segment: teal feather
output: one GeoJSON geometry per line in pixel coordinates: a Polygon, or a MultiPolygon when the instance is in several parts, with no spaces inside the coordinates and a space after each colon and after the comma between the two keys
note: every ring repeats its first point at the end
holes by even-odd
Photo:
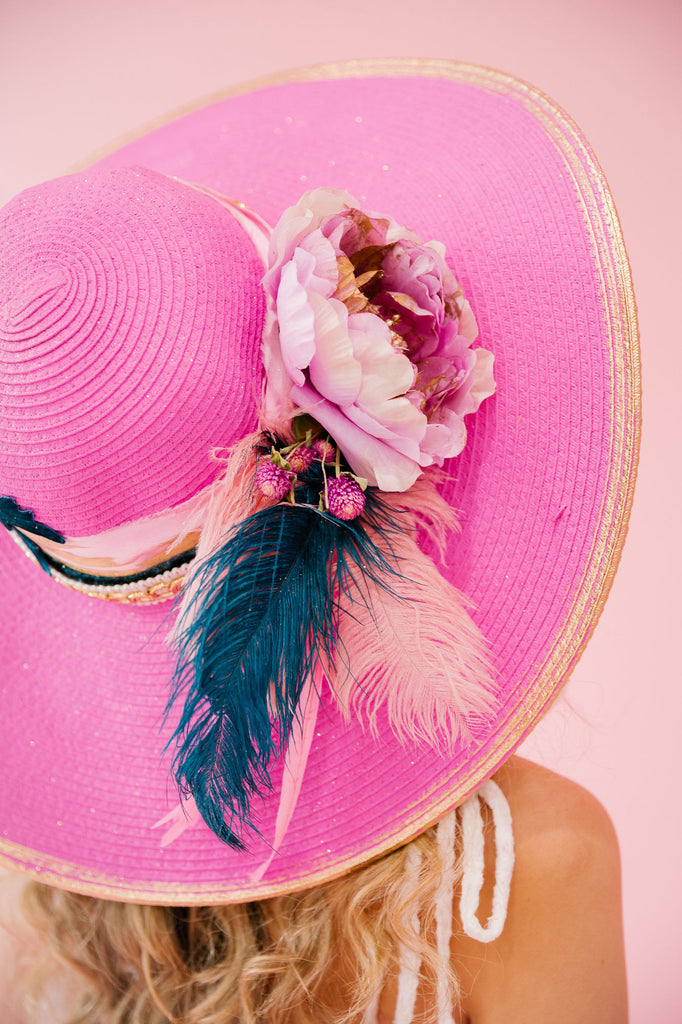
{"type": "Polygon", "coordinates": [[[317,666],[332,662],[339,623],[340,590],[362,594],[365,577],[384,589],[395,568],[372,540],[366,528],[391,533],[391,516],[376,492],[369,492],[363,521],[341,522],[315,507],[322,482],[320,465],[298,478],[297,504],[281,503],[256,512],[230,530],[221,546],[196,567],[175,635],[177,666],[168,710],[182,700],[181,715],[171,742],[176,745],[172,769],[182,794],[192,795],[204,820],[222,841],[243,849],[245,830],[257,831],[252,814],[255,799],[271,789],[270,770],[274,758],[285,749],[298,711],[302,688],[317,666]]]}

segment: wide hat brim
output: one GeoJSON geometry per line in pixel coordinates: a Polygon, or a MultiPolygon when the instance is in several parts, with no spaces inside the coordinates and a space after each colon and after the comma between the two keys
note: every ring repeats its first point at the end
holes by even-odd
{"type": "Polygon", "coordinates": [[[331,879],[410,840],[466,798],[526,737],[570,674],[601,612],[622,550],[633,493],[639,431],[639,370],[635,305],[626,253],[611,197],[599,166],[575,124],[542,93],[498,71],[438,60],[394,60],[325,65],[273,78],[214,100],[129,142],[99,162],[111,166],[138,164],[216,189],[247,204],[272,224],[305,191],[320,185],[346,189],[368,209],[387,213],[428,239],[439,239],[479,322],[480,344],[494,352],[498,392],[468,421],[469,439],[463,455],[446,464],[445,497],[461,512],[462,532],[449,540],[444,574],[474,602],[474,617],[490,642],[499,690],[493,720],[452,757],[397,741],[380,714],[378,739],[359,721],[346,724],[325,694],[298,804],[284,841],[261,882],[252,875],[270,852],[282,773],[281,763],[273,771],[273,790],[254,811],[263,839],[254,839],[247,855],[227,848],[200,822],[163,849],[155,825],[177,802],[162,720],[172,668],[166,641],[168,605],[131,608],[100,602],[61,587],[32,565],[4,531],[0,539],[1,680],[0,685],[0,862],[45,881],[88,894],[129,901],[177,904],[234,902],[297,890],[331,879]]]}

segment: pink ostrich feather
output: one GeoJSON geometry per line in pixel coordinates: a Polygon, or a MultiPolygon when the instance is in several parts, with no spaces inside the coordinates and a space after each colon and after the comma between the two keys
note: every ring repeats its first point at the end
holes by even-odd
{"type": "Polygon", "coordinates": [[[420,550],[410,530],[390,537],[388,542],[376,537],[378,545],[385,547],[388,560],[397,562],[397,575],[388,579],[388,591],[364,577],[339,597],[341,615],[334,662],[325,668],[334,695],[344,715],[365,720],[374,736],[379,734],[377,711],[385,703],[391,728],[403,742],[424,743],[451,754],[458,743],[471,744],[474,728],[489,719],[493,712],[495,684],[487,643],[468,613],[468,600],[442,577],[432,559],[420,550]]]}
{"type": "Polygon", "coordinates": [[[258,431],[246,436],[229,449],[226,458],[215,452],[214,458],[225,462],[224,470],[213,484],[205,521],[197,549],[197,560],[199,561],[214,551],[224,539],[226,534],[231,528],[271,502],[254,487],[254,479],[257,462],[257,446],[262,440],[262,433],[258,431]]]}
{"type": "Polygon", "coordinates": [[[262,440],[262,434],[260,430],[247,435],[229,449],[224,457],[220,451],[214,452],[214,458],[225,463],[224,469],[212,485],[204,523],[197,546],[194,566],[182,591],[177,619],[169,635],[169,641],[172,645],[189,628],[194,617],[195,571],[224,541],[232,528],[252,514],[272,503],[253,485],[258,457],[258,445],[262,440]]]}

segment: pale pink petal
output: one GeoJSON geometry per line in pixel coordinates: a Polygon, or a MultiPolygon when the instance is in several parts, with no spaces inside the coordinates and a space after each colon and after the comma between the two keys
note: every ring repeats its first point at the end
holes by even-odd
{"type": "Polygon", "coordinates": [[[264,369],[264,384],[262,408],[262,416],[266,423],[280,422],[291,418],[293,414],[293,404],[290,397],[291,377],[283,360],[279,329],[272,299],[268,296],[266,318],[262,343],[262,353],[264,369]]]}
{"type": "Polygon", "coordinates": [[[348,210],[344,210],[343,215],[333,216],[325,219],[324,226],[324,233],[337,254],[343,251],[341,243],[346,229],[347,221],[346,215],[348,210]]]}
{"type": "MultiPolygon", "coordinates": [[[[478,337],[478,328],[470,303],[461,297],[459,304],[459,319],[458,334],[463,335],[470,345],[478,337]]],[[[476,351],[484,351],[480,349],[476,351]]]]}
{"type": "Polygon", "coordinates": [[[494,357],[492,352],[482,348],[470,350],[475,358],[475,362],[469,374],[465,385],[447,401],[447,406],[460,416],[471,414],[478,409],[482,401],[495,393],[496,386],[493,374],[494,357]]]}
{"type": "Polygon", "coordinates": [[[404,394],[413,386],[416,375],[415,367],[407,356],[393,346],[391,335],[388,325],[379,317],[372,313],[351,314],[348,319],[348,329],[355,357],[361,363],[363,376],[359,401],[369,407],[381,405],[387,400],[404,394]]]}
{"type": "MultiPolygon", "coordinates": [[[[348,314],[345,306],[339,300],[327,300],[315,293],[308,293],[308,304],[314,316],[315,350],[309,368],[310,381],[315,389],[331,401],[340,405],[346,405],[356,401],[362,381],[362,368],[360,362],[355,358],[348,332],[348,314]]],[[[297,384],[303,383],[296,379],[297,384]]]]}
{"type": "Polygon", "coordinates": [[[283,267],[277,297],[277,314],[280,325],[280,334],[283,360],[293,380],[297,383],[303,383],[302,370],[308,366],[316,350],[316,337],[315,316],[309,301],[309,294],[314,293],[327,297],[332,296],[337,286],[338,273],[335,254],[327,239],[318,231],[313,233],[307,241],[309,248],[297,247],[288,263],[283,267]]]}
{"type": "Polygon", "coordinates": [[[335,440],[354,472],[367,480],[370,485],[389,491],[405,491],[412,485],[422,471],[417,463],[396,451],[382,441],[370,436],[349,420],[337,406],[325,400],[308,385],[301,387],[294,386],[291,391],[291,398],[297,406],[315,418],[335,440]]]}
{"type": "Polygon", "coordinates": [[[292,259],[297,264],[297,275],[300,282],[308,292],[314,291],[327,298],[332,296],[336,289],[338,281],[338,268],[336,252],[334,247],[319,229],[301,241],[295,250],[292,259]]]}
{"type": "Polygon", "coordinates": [[[336,213],[355,203],[354,199],[345,191],[330,189],[319,189],[304,194],[297,204],[287,209],[281,217],[272,234],[269,255],[270,269],[263,280],[268,291],[276,290],[275,280],[277,276],[277,271],[292,255],[300,240],[320,226],[321,220],[336,213]]]}
{"type": "Polygon", "coordinates": [[[323,187],[307,192],[302,198],[298,205],[306,204],[314,210],[315,226],[319,225],[323,219],[336,215],[344,210],[353,208],[357,205],[356,200],[346,190],[323,187]]]}
{"type": "Polygon", "coordinates": [[[442,290],[444,295],[449,296],[453,296],[459,294],[459,286],[455,276],[447,262],[446,257],[446,251],[443,243],[432,239],[431,241],[424,243],[424,248],[435,252],[439,269],[439,273],[442,281],[442,290]]]}
{"type": "Polygon", "coordinates": [[[386,324],[373,314],[364,313],[349,316],[349,330],[355,354],[362,364],[362,386],[354,404],[344,406],[343,411],[352,421],[375,437],[385,440],[399,452],[419,462],[419,447],[426,425],[426,418],[407,396],[415,381],[415,368],[408,358],[392,346],[390,332],[386,324]]]}
{"type": "Polygon", "coordinates": [[[406,411],[405,404],[411,405],[408,398],[404,396],[393,400],[405,418],[398,422],[398,429],[391,429],[386,416],[379,420],[373,417],[359,405],[346,406],[342,410],[346,417],[369,435],[383,441],[397,452],[422,465],[429,465],[433,460],[427,455],[422,456],[422,443],[427,424],[426,417],[412,405],[413,414],[406,411]],[[408,414],[410,418],[409,429],[400,430],[400,425],[404,427],[408,414]]]}
{"type": "Polygon", "coordinates": [[[307,367],[315,352],[315,318],[308,300],[308,294],[298,279],[296,263],[290,262],[284,266],[277,296],[277,310],[282,358],[289,374],[295,383],[302,384],[304,379],[303,369],[307,367]]]}
{"type": "Polygon", "coordinates": [[[466,443],[466,428],[462,419],[449,409],[440,409],[436,417],[429,422],[421,447],[424,452],[428,452],[439,466],[445,458],[453,457],[461,453],[466,443]]]}
{"type": "MultiPolygon", "coordinates": [[[[386,229],[385,240],[385,245],[391,245],[406,240],[420,245],[419,235],[405,227],[389,216],[385,216],[381,218],[386,221],[388,225],[386,229]]],[[[369,215],[373,217],[377,217],[380,215],[374,214],[369,215]]]]}
{"type": "Polygon", "coordinates": [[[307,208],[299,210],[298,207],[286,212],[292,216],[283,216],[273,232],[271,239],[269,253],[269,268],[264,277],[263,282],[266,291],[274,297],[277,291],[281,269],[291,257],[300,240],[314,228],[312,210],[307,208]]]}
{"type": "Polygon", "coordinates": [[[469,393],[472,405],[466,412],[475,412],[483,400],[493,395],[496,390],[496,383],[493,375],[494,353],[482,348],[478,348],[474,350],[476,357],[476,364],[472,376],[472,381],[469,393]]]}

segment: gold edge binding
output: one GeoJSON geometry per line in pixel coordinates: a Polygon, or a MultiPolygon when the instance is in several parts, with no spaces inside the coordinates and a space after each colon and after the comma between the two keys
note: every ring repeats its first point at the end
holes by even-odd
{"type": "MultiPolygon", "coordinates": [[[[538,90],[521,82],[518,87],[526,107],[541,123],[549,139],[556,145],[572,175],[577,198],[582,206],[592,243],[594,264],[601,279],[604,319],[608,332],[611,361],[611,438],[620,456],[616,467],[610,459],[598,526],[572,606],[545,659],[537,671],[525,695],[533,701],[530,710],[526,703],[508,718],[496,748],[472,775],[475,789],[524,738],[531,724],[552,704],[577,663],[595,629],[606,602],[624,546],[632,507],[639,452],[641,378],[636,307],[629,263],[613,199],[600,166],[578,128],[565,112],[538,90]],[[618,327],[617,350],[614,344],[614,327],[618,327]]],[[[515,82],[508,76],[501,76],[508,82],[515,82]]]]}
{"type": "Polygon", "coordinates": [[[544,108],[538,115],[548,136],[559,149],[573,175],[574,186],[580,201],[592,244],[594,264],[600,278],[605,326],[608,331],[611,379],[611,454],[607,464],[610,468],[601,506],[599,524],[574,601],[559,637],[575,634],[574,643],[556,643],[557,657],[548,659],[544,671],[553,679],[560,678],[560,672],[574,667],[595,629],[612,585],[625,542],[633,500],[639,452],[641,422],[640,409],[641,380],[637,318],[630,266],[613,199],[601,167],[574,122],[546,97],[536,91],[538,106],[544,108]]]}

